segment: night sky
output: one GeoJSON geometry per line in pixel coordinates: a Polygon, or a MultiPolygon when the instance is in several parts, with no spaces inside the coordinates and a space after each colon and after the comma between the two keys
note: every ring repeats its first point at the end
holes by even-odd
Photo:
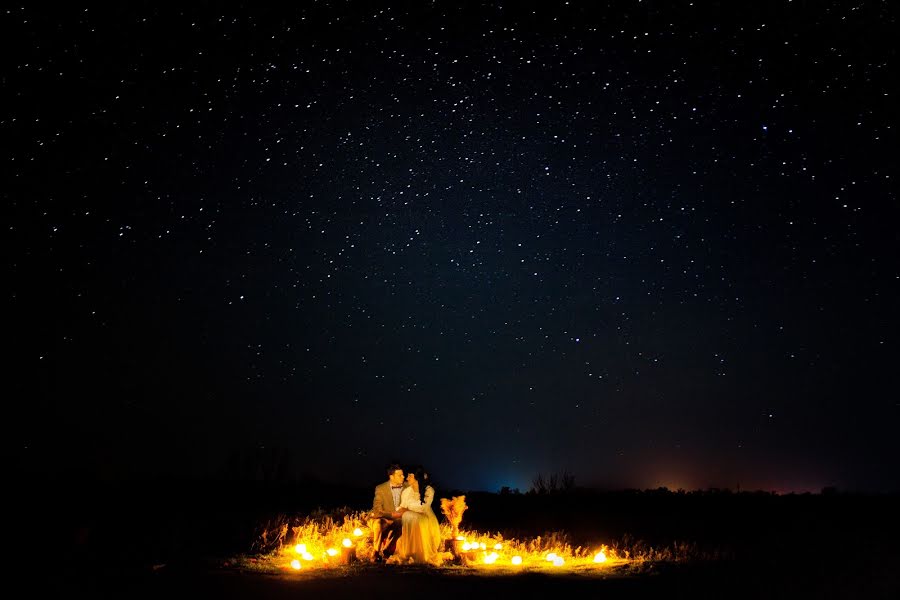
{"type": "Polygon", "coordinates": [[[383,481],[386,462],[424,463],[441,485],[467,489],[530,488],[535,474],[571,472],[580,486],[817,491],[826,486],[867,491],[900,489],[898,361],[900,288],[897,177],[897,8],[890,2],[630,2],[299,2],[292,8],[160,7],[148,2],[118,7],[11,7],[0,15],[4,49],[0,124],[6,233],[6,443],[20,473],[107,479],[257,477],[281,463],[283,476],[368,486],[383,481]]]}

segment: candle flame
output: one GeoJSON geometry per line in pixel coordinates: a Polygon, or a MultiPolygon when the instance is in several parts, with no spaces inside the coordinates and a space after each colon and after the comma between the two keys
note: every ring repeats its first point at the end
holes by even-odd
{"type": "Polygon", "coordinates": [[[298,570],[302,568],[302,566],[299,560],[295,559],[293,559],[290,564],[290,565],[293,569],[298,570]]]}
{"type": "Polygon", "coordinates": [[[350,539],[348,538],[344,538],[342,542],[342,545],[347,548],[350,548],[352,545],[352,543],[350,539]]]}

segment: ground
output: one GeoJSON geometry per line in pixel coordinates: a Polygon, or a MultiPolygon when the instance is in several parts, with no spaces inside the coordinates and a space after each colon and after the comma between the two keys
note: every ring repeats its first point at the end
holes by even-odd
{"type": "MultiPolygon", "coordinates": [[[[251,547],[261,523],[273,523],[285,507],[297,507],[296,514],[310,514],[293,496],[279,504],[259,495],[215,492],[191,496],[187,488],[142,487],[128,493],[101,488],[67,496],[33,487],[19,489],[34,492],[11,513],[8,547],[22,559],[9,572],[26,583],[27,594],[63,598],[254,598],[395,599],[400,593],[416,600],[537,597],[553,600],[567,596],[610,599],[671,598],[900,598],[900,526],[896,496],[843,494],[788,496],[718,493],[677,494],[664,491],[577,494],[557,497],[470,495],[463,524],[474,529],[532,535],[564,530],[578,537],[620,544],[653,556],[674,556],[676,560],[659,559],[603,570],[601,575],[524,574],[486,577],[483,571],[459,567],[438,569],[365,564],[322,570],[253,572],[235,557],[253,556],[251,547]],[[686,544],[687,551],[667,554],[665,550],[686,544]]],[[[362,490],[357,505],[365,502],[369,490],[362,490]]],[[[315,497],[315,504],[327,505],[328,498],[315,497]]]]}
{"type": "MultiPolygon", "coordinates": [[[[433,600],[468,598],[556,598],[565,597],[617,599],[670,598],[896,598],[900,585],[900,576],[887,561],[861,561],[828,562],[798,561],[792,564],[774,565],[761,560],[758,564],[739,564],[727,561],[701,564],[657,564],[637,570],[626,568],[611,571],[600,576],[531,574],[486,576],[461,569],[437,570],[432,568],[368,565],[342,570],[274,575],[249,572],[222,566],[218,561],[149,567],[145,569],[119,573],[89,572],[72,573],[51,583],[53,594],[60,597],[123,598],[213,598],[221,600],[236,598],[271,599],[291,598],[366,599],[407,597],[433,600]]],[[[40,592],[50,580],[35,581],[35,591],[40,592]]]]}

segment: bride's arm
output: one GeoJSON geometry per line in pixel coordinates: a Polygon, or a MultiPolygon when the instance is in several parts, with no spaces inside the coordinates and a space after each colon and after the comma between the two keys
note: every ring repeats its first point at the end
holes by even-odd
{"type": "Polygon", "coordinates": [[[427,486],[425,492],[423,502],[423,506],[431,506],[434,498],[435,492],[431,486],[427,486]]]}
{"type": "Polygon", "coordinates": [[[401,507],[419,513],[424,512],[424,506],[419,498],[419,495],[413,488],[409,487],[403,490],[401,501],[401,507]]]}

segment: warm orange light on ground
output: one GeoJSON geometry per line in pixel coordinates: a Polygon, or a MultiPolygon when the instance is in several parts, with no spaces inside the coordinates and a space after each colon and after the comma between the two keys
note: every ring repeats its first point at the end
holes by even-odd
{"type": "MultiPolygon", "coordinates": [[[[620,556],[617,550],[604,545],[590,547],[572,546],[565,537],[552,532],[544,536],[527,539],[510,538],[473,531],[453,531],[448,524],[441,524],[441,536],[445,543],[442,550],[444,564],[455,566],[461,565],[476,570],[481,569],[488,573],[506,573],[499,565],[505,565],[512,572],[532,571],[577,572],[596,571],[619,567],[634,560],[627,556],[620,556]]],[[[298,526],[290,527],[286,524],[268,535],[290,541],[267,557],[257,558],[253,561],[253,568],[262,570],[268,568],[281,571],[298,569],[297,565],[302,565],[302,570],[339,569],[351,564],[374,562],[373,549],[365,524],[365,512],[333,518],[309,518],[298,526]]]]}

